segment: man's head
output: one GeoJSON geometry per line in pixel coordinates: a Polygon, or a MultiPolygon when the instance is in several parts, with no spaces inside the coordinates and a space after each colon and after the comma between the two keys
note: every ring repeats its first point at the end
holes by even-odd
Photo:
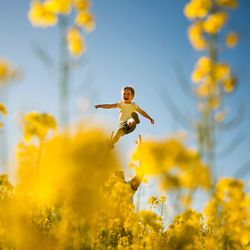
{"type": "Polygon", "coordinates": [[[122,91],[122,98],[125,103],[131,103],[131,102],[134,97],[135,93],[134,89],[130,86],[127,86],[123,88],[122,91]]]}

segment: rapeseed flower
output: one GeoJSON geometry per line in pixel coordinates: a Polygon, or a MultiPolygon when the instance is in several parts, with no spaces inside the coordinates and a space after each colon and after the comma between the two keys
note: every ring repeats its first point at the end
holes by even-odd
{"type": "Polygon", "coordinates": [[[202,162],[197,152],[185,147],[180,141],[171,138],[160,141],[144,141],[142,145],[133,152],[132,157],[132,161],[139,161],[139,166],[136,166],[136,171],[143,174],[148,175],[157,175],[161,176],[160,181],[160,185],[164,190],[168,190],[182,188],[192,189],[195,188],[209,188],[211,184],[210,180],[210,176],[208,168],[202,162]],[[199,180],[195,178],[196,174],[200,176],[199,180]]]}
{"type": "Polygon", "coordinates": [[[184,9],[184,13],[187,18],[192,20],[193,19],[197,18],[201,18],[205,17],[208,13],[212,5],[212,1],[210,0],[193,0],[186,4],[186,5],[184,9]]]}
{"type": "MultiPolygon", "coordinates": [[[[4,104],[0,103],[0,114],[6,115],[7,114],[7,110],[4,104]]],[[[0,122],[0,129],[3,125],[4,124],[0,122]]]]}
{"type": "Polygon", "coordinates": [[[229,76],[231,77],[226,78],[228,79],[223,80],[222,84],[223,84],[224,91],[227,93],[231,93],[234,89],[236,85],[237,81],[235,77],[229,76]]]}
{"type": "Polygon", "coordinates": [[[42,140],[44,139],[50,129],[55,131],[56,127],[56,122],[53,116],[50,115],[46,113],[40,113],[33,111],[35,112],[30,112],[24,116],[23,124],[24,136],[25,140],[29,141],[32,137],[36,137],[42,140]]]}
{"type": "Polygon", "coordinates": [[[80,56],[84,51],[85,50],[84,41],[82,37],[81,36],[80,32],[76,27],[72,28],[68,31],[67,35],[68,49],[72,55],[76,56],[80,56]]]}
{"type": "Polygon", "coordinates": [[[206,216],[207,227],[209,231],[209,236],[215,243],[219,247],[226,247],[236,249],[247,249],[249,242],[250,225],[249,220],[249,206],[246,201],[249,199],[249,194],[244,193],[244,186],[242,181],[236,179],[230,178],[222,178],[216,184],[214,193],[212,197],[206,206],[204,212],[206,216]]]}
{"type": "Polygon", "coordinates": [[[194,69],[191,77],[193,82],[195,83],[199,83],[199,82],[210,74],[211,74],[212,69],[213,67],[213,63],[210,58],[206,56],[202,56],[197,62],[194,69]]]}
{"type": "Polygon", "coordinates": [[[204,37],[203,35],[204,31],[204,22],[202,21],[195,21],[188,29],[188,36],[191,44],[195,49],[200,50],[205,50],[207,47],[207,42],[204,37]]]}
{"type": "Polygon", "coordinates": [[[0,79],[1,81],[6,79],[6,78],[8,74],[9,69],[8,65],[5,61],[1,60],[0,61],[0,79]]]}
{"type": "Polygon", "coordinates": [[[225,24],[228,18],[228,14],[225,12],[218,12],[214,14],[210,14],[204,22],[204,31],[211,34],[215,34],[219,32],[225,24]]]}
{"type": "Polygon", "coordinates": [[[75,7],[77,11],[84,11],[89,9],[90,5],[90,0],[72,0],[72,3],[74,7],[75,7]]]}
{"type": "Polygon", "coordinates": [[[232,48],[233,48],[237,45],[238,41],[238,34],[236,32],[232,32],[232,31],[227,34],[225,42],[227,47],[232,48]]]}
{"type": "Polygon", "coordinates": [[[42,1],[36,0],[31,2],[30,9],[28,13],[28,17],[32,25],[40,27],[47,27],[56,25],[58,21],[59,15],[70,15],[73,9],[75,9],[75,13],[74,23],[68,31],[66,35],[67,46],[69,51],[71,55],[75,56],[79,56],[85,52],[85,46],[83,36],[82,38],[80,27],[89,32],[91,32],[95,28],[95,24],[93,16],[89,13],[90,1],[88,0],[46,0],[42,1]],[[78,28],[74,27],[78,25],[78,28]]]}
{"type": "Polygon", "coordinates": [[[84,28],[85,30],[89,32],[93,31],[95,27],[95,23],[92,15],[87,11],[79,11],[75,19],[75,24],[80,27],[84,28]]]}
{"type": "Polygon", "coordinates": [[[217,4],[222,7],[234,9],[238,7],[238,0],[216,0],[216,4],[217,4]]]}
{"type": "Polygon", "coordinates": [[[4,104],[0,103],[0,113],[4,115],[6,115],[8,113],[6,108],[4,104]]]}
{"type": "Polygon", "coordinates": [[[28,18],[30,22],[31,22],[33,26],[44,27],[52,26],[56,25],[58,20],[56,15],[43,4],[40,1],[36,0],[34,1],[32,1],[30,9],[28,13],[28,18]]]}
{"type": "Polygon", "coordinates": [[[63,14],[65,15],[70,13],[71,9],[71,2],[68,0],[45,0],[43,4],[44,8],[48,11],[54,14],[63,14]]]}
{"type": "Polygon", "coordinates": [[[217,63],[215,69],[214,76],[216,81],[222,81],[230,76],[231,72],[231,70],[229,66],[230,65],[228,65],[224,63],[217,63]]]}
{"type": "Polygon", "coordinates": [[[4,84],[9,80],[11,80],[16,78],[20,75],[19,74],[18,70],[12,67],[7,60],[1,59],[0,60],[0,85],[4,84]]]}

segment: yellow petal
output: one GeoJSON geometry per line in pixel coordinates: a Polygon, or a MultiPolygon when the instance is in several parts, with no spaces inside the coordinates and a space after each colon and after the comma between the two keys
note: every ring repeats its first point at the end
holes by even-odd
{"type": "Polygon", "coordinates": [[[226,35],[226,40],[225,42],[227,47],[232,48],[236,46],[238,42],[238,36],[236,32],[229,32],[227,36],[226,35]]]}

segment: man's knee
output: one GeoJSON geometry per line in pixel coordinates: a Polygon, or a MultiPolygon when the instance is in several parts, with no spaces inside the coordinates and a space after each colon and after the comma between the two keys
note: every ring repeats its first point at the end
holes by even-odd
{"type": "Polygon", "coordinates": [[[136,124],[134,119],[132,118],[130,118],[127,122],[127,123],[129,127],[130,128],[134,126],[136,124]]]}

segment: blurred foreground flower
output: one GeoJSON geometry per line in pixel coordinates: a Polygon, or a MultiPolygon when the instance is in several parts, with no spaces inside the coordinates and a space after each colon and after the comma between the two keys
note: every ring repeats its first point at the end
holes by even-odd
{"type": "Polygon", "coordinates": [[[172,138],[159,141],[144,141],[140,147],[136,149],[132,156],[132,161],[131,165],[135,168],[136,172],[147,175],[157,175],[162,176],[161,181],[161,187],[165,190],[180,188],[194,189],[195,188],[202,188],[207,189],[211,187],[211,183],[209,171],[207,167],[202,162],[197,152],[191,149],[185,147],[181,142],[176,139],[170,139],[172,138]],[[134,164],[135,160],[140,162],[139,166],[134,164]],[[197,175],[200,178],[196,178],[197,175]]]}
{"type": "Polygon", "coordinates": [[[33,111],[35,112],[29,112],[29,113],[25,115],[24,120],[23,126],[24,136],[25,140],[29,141],[32,137],[37,137],[42,141],[48,133],[49,129],[55,130],[56,128],[56,122],[53,116],[50,115],[46,113],[40,113],[33,111]]]}
{"type": "MultiPolygon", "coordinates": [[[[7,113],[6,107],[1,103],[0,104],[0,114],[6,115],[7,113]]],[[[3,125],[4,124],[0,122],[0,129],[3,125]]]]}
{"type": "Polygon", "coordinates": [[[8,114],[7,113],[7,110],[5,106],[3,105],[5,104],[0,103],[0,113],[4,115],[8,114]]]}
{"type": "Polygon", "coordinates": [[[224,178],[219,180],[215,187],[215,191],[211,199],[206,206],[204,213],[205,213],[208,226],[209,236],[213,241],[215,245],[219,248],[238,249],[248,249],[250,244],[250,195],[244,192],[244,186],[242,181],[232,178],[224,178]]]}

